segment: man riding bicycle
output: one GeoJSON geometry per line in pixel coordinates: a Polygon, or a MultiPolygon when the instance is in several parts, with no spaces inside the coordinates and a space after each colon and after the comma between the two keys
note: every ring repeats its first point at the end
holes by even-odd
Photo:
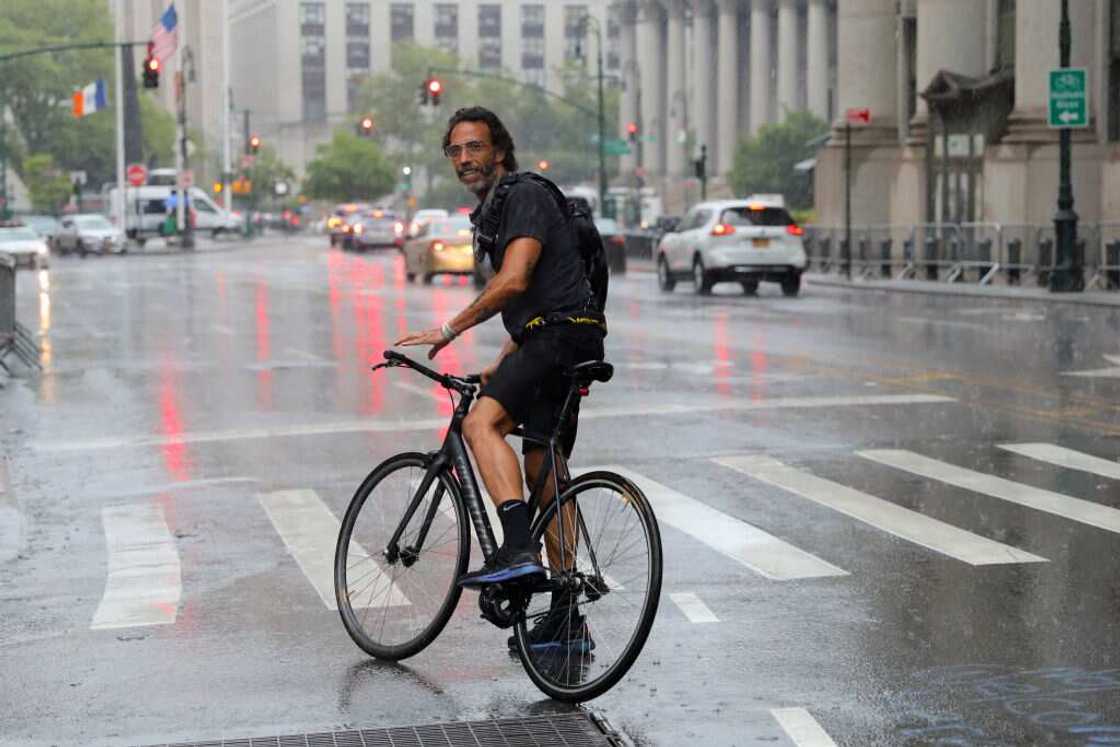
{"type": "MultiPolygon", "coordinates": [[[[509,337],[494,363],[482,371],[481,395],[463,423],[463,433],[500,518],[504,537],[501,548],[478,570],[464,575],[458,582],[468,589],[517,580],[532,581],[546,574],[530,535],[530,514],[523,494],[521,469],[515,452],[505,439],[519,424],[531,433],[550,433],[555,427],[570,383],[562,375],[566,368],[586,360],[603,360],[606,328],[601,316],[580,313],[590,308],[592,293],[572,221],[552,191],[534,179],[518,179],[514,141],[495,113],[478,106],[455,111],[443,139],[443,149],[461,182],[480,200],[470,219],[476,228],[476,262],[484,252],[497,272],[473,303],[437,328],[404,335],[395,345],[430,345],[429,359],[466,330],[500,313],[509,337]],[[505,190],[497,232],[480,245],[479,227],[491,207],[499,184],[505,190]]],[[[535,645],[554,645],[560,629],[578,634],[584,624],[569,617],[570,602],[562,592],[554,592],[550,612],[531,634],[535,645]]],[[[524,441],[525,484],[532,487],[549,461],[545,448],[524,441]]],[[[564,477],[564,457],[570,456],[575,438],[575,417],[567,426],[562,456],[557,463],[564,477]]],[[[562,567],[558,546],[550,531],[546,543],[553,567],[562,567]]],[[[540,505],[547,506],[554,496],[550,479],[540,505]]]]}

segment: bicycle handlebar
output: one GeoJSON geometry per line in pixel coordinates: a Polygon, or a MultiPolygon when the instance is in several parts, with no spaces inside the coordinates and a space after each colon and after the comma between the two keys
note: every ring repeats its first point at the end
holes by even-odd
{"type": "Polygon", "coordinates": [[[404,366],[412,369],[447,388],[455,389],[460,392],[481,384],[481,378],[479,374],[470,374],[463,376],[457,376],[450,374],[442,374],[402,354],[392,350],[383,351],[383,356],[387,363],[374,365],[371,370],[375,370],[382,367],[404,366]]]}

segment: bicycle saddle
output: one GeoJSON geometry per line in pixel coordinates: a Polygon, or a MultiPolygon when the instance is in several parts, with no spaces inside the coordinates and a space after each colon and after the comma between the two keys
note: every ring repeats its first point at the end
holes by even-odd
{"type": "Polygon", "coordinates": [[[594,381],[607,382],[613,377],[613,365],[604,361],[600,361],[593,360],[579,363],[571,367],[567,370],[567,374],[578,381],[587,382],[594,381]]]}

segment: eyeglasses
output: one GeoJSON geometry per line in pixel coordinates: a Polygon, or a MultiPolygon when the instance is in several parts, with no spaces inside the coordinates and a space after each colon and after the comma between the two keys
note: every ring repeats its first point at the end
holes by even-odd
{"type": "Polygon", "coordinates": [[[475,140],[461,145],[459,144],[448,145],[443,150],[444,155],[449,158],[454,159],[458,158],[464,150],[471,156],[478,156],[491,146],[483,142],[475,140]]]}

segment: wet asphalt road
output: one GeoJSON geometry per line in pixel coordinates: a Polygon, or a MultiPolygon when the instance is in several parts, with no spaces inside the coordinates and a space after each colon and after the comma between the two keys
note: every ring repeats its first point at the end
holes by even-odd
{"type": "MultiPolygon", "coordinates": [[[[686,521],[662,522],[666,572],[661,610],[646,649],[626,680],[590,705],[638,744],[963,745],[1120,743],[1120,310],[1041,303],[808,288],[792,300],[767,283],[755,299],[726,284],[702,299],[686,284],[662,295],[650,273],[633,273],[611,285],[609,355],[618,375],[587,399],[575,464],[623,466],[657,500],[682,500],[725,528],[696,536],[686,521]],[[781,565],[781,552],[800,552],[808,571],[781,565]]],[[[505,633],[481,621],[471,593],[436,644],[402,665],[378,664],[355,647],[287,546],[260,496],[306,490],[339,517],[364,473],[397,450],[435,448],[448,403],[427,381],[401,370],[370,376],[366,366],[404,330],[437,325],[470,301],[474,290],[458,284],[409,285],[396,252],[356,256],[331,250],[317,237],[218,246],[193,254],[56,261],[48,275],[19,273],[19,317],[42,344],[43,374],[11,380],[0,392],[0,745],[155,743],[562,712],[569,708],[543,699],[505,649],[505,633]],[[145,616],[122,624],[109,579],[113,531],[166,527],[143,551],[159,571],[145,616]]],[[[447,371],[475,371],[491,359],[504,339],[497,320],[465,335],[438,358],[447,371]]]]}

